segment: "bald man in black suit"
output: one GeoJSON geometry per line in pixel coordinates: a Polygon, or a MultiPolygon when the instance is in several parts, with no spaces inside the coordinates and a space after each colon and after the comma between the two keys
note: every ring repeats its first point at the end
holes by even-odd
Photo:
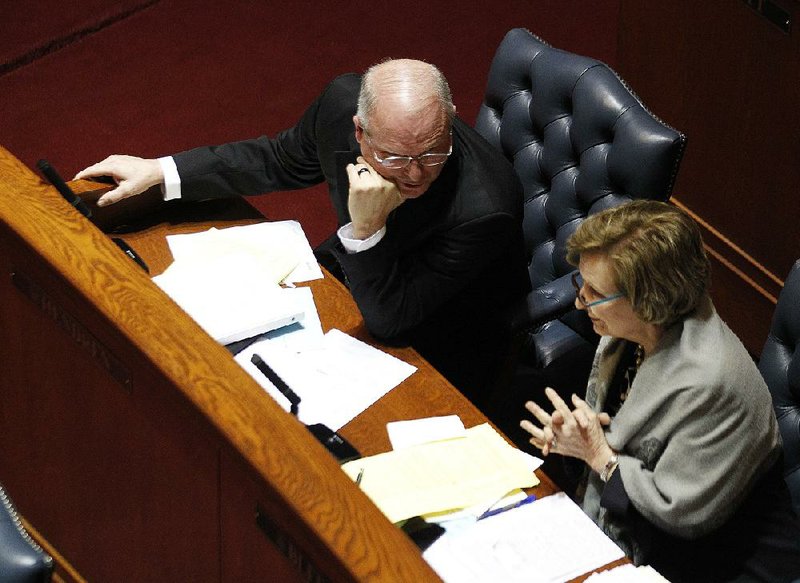
{"type": "Polygon", "coordinates": [[[504,307],[530,290],[522,243],[522,187],[509,161],[456,116],[448,85],[438,69],[420,61],[404,59],[383,62],[370,68],[363,77],[347,74],[332,81],[295,126],[271,138],[264,137],[219,146],[199,148],[156,161],[115,155],[80,172],[75,178],[111,175],[119,185],[98,201],[102,206],[139,193],[156,184],[164,184],[165,198],[200,199],[304,188],[326,180],[341,227],[317,255],[327,267],[339,267],[372,335],[389,344],[409,343],[479,406],[494,378],[509,337],[500,315],[504,307]]]}

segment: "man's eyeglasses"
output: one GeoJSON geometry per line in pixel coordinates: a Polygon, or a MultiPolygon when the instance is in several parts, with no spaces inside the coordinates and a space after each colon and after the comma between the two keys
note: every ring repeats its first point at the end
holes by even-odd
{"type": "Polygon", "coordinates": [[[598,299],[587,303],[583,298],[580,291],[582,284],[578,282],[578,274],[574,272],[570,278],[575,289],[576,297],[582,306],[587,309],[592,307],[624,297],[624,294],[620,292],[607,296],[601,297],[598,299]]]}
{"type": "Polygon", "coordinates": [[[427,167],[432,167],[444,164],[452,153],[452,130],[450,133],[450,146],[447,152],[433,153],[427,153],[416,156],[400,156],[392,155],[381,158],[377,153],[368,134],[365,133],[368,142],[373,152],[373,156],[377,162],[387,169],[403,169],[410,165],[412,161],[416,161],[421,165],[427,167]]]}

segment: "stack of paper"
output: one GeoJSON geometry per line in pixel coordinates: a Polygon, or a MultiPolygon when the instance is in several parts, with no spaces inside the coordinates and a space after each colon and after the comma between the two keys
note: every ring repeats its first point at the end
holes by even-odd
{"type": "Polygon", "coordinates": [[[286,221],[279,223],[263,223],[220,230],[213,229],[197,234],[169,236],[168,241],[175,260],[165,272],[152,279],[218,342],[226,344],[247,338],[297,322],[304,317],[304,300],[296,290],[282,288],[279,284],[290,276],[314,278],[317,273],[307,268],[314,256],[297,222],[286,221]]]}
{"type": "Polygon", "coordinates": [[[204,262],[220,256],[224,258],[243,255],[258,258],[259,270],[264,272],[264,277],[274,282],[294,283],[322,278],[322,274],[309,243],[298,221],[277,221],[219,229],[213,228],[203,232],[191,234],[172,235],[167,238],[170,249],[176,262],[191,261],[204,262]]]}
{"type": "Polygon", "coordinates": [[[513,490],[538,485],[538,479],[517,449],[512,447],[487,423],[467,430],[463,437],[417,445],[349,462],[342,467],[353,480],[361,473],[361,488],[393,523],[415,516],[471,507],[483,504],[484,508],[513,490]]]}

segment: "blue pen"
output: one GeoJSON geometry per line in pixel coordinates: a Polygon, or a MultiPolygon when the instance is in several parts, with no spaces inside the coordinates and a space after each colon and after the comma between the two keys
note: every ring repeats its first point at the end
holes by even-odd
{"type": "Polygon", "coordinates": [[[479,516],[476,520],[481,520],[485,518],[499,514],[530,503],[536,500],[536,496],[534,494],[530,494],[525,498],[517,502],[500,508],[488,510],[479,516]]]}

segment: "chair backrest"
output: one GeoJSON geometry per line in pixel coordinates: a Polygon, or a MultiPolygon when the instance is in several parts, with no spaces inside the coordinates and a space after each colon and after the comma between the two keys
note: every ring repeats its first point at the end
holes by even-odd
{"type": "Polygon", "coordinates": [[[769,333],[759,361],[759,368],[771,392],[784,447],[784,463],[786,480],[792,495],[793,505],[800,515],[800,259],[792,267],[779,297],[769,333]]]}
{"type": "Polygon", "coordinates": [[[521,179],[525,192],[524,232],[526,249],[529,255],[529,273],[534,290],[573,271],[565,259],[565,242],[588,214],[637,198],[668,200],[687,140],[684,135],[663,123],[647,110],[615,72],[602,62],[553,48],[525,29],[512,29],[503,39],[491,65],[485,97],[476,122],[476,130],[511,160],[521,179]]]}

